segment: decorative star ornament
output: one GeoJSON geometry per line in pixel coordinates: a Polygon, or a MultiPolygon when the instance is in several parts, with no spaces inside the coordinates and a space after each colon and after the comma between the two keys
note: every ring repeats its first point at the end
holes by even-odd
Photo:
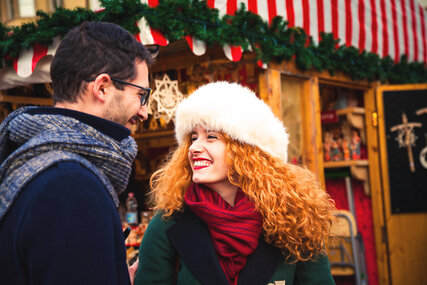
{"type": "Polygon", "coordinates": [[[171,81],[168,75],[164,74],[162,79],[160,80],[155,79],[155,84],[156,88],[151,97],[150,103],[148,109],[148,113],[153,115],[154,119],[162,118],[168,123],[173,119],[174,115],[177,105],[181,102],[184,97],[182,93],[179,91],[178,84],[178,80],[171,81]]]}

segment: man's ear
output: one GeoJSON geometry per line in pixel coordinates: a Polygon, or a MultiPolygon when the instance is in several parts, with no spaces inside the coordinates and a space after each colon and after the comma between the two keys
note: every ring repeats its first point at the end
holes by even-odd
{"type": "Polygon", "coordinates": [[[107,97],[112,86],[112,82],[109,75],[104,73],[99,75],[98,75],[92,83],[92,85],[90,88],[91,92],[95,98],[93,99],[101,101],[103,103],[106,101],[107,97]]]}

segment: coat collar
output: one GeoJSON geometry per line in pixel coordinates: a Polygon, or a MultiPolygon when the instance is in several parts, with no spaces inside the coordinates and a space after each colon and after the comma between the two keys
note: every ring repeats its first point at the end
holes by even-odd
{"type": "MultiPolygon", "coordinates": [[[[212,243],[207,226],[187,207],[179,218],[178,216],[176,223],[169,228],[167,232],[170,241],[177,251],[183,261],[196,277],[200,280],[202,284],[211,285],[230,285],[221,267],[212,243]]],[[[266,284],[273,274],[280,262],[284,262],[280,249],[266,243],[261,236],[258,246],[254,253],[248,257],[246,265],[241,272],[238,279],[238,284],[266,284]]]]}

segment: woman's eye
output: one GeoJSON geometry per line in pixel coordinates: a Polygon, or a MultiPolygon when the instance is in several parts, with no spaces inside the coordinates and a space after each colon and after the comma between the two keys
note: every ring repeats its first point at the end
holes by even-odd
{"type": "Polygon", "coordinates": [[[191,137],[191,142],[193,142],[197,140],[197,137],[191,137]]]}
{"type": "Polygon", "coordinates": [[[218,138],[217,135],[208,135],[208,139],[217,139],[218,138]]]}

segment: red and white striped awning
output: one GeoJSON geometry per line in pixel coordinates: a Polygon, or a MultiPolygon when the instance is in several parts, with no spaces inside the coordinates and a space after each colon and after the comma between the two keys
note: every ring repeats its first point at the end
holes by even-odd
{"type": "MultiPolygon", "coordinates": [[[[290,27],[302,27],[313,39],[317,44],[321,32],[332,33],[343,44],[378,54],[383,57],[388,55],[396,61],[400,59],[401,55],[407,55],[409,61],[415,61],[427,63],[427,13],[416,0],[207,0],[208,7],[219,9],[220,16],[227,14],[233,15],[239,7],[241,3],[245,4],[248,10],[259,15],[265,20],[271,22],[274,17],[279,15],[288,21],[290,27]]],[[[19,77],[26,78],[31,75],[40,59],[45,56],[54,54],[59,41],[55,40],[53,44],[47,48],[36,45],[32,48],[22,52],[14,64],[14,69],[19,77]]],[[[141,31],[136,37],[144,44],[156,44],[164,46],[169,43],[161,31],[150,28],[146,21],[143,17],[137,24],[141,31]]],[[[191,36],[186,36],[186,40],[195,55],[203,55],[206,50],[206,43],[191,36]]],[[[226,45],[223,48],[226,57],[233,61],[240,61],[242,54],[242,47],[226,45]]],[[[152,7],[157,7],[159,0],[140,0],[152,7]]],[[[5,89],[1,86],[0,82],[0,89],[5,89]]]]}
{"type": "Polygon", "coordinates": [[[403,54],[407,55],[409,61],[418,61],[427,63],[426,31],[427,27],[427,13],[416,0],[207,0],[208,5],[218,9],[221,15],[235,13],[241,2],[245,4],[248,10],[261,16],[264,20],[271,22],[274,17],[279,15],[289,22],[290,27],[302,27],[313,39],[317,44],[321,32],[333,33],[336,39],[340,39],[340,43],[378,54],[383,57],[388,55],[397,62],[403,54]]]}

